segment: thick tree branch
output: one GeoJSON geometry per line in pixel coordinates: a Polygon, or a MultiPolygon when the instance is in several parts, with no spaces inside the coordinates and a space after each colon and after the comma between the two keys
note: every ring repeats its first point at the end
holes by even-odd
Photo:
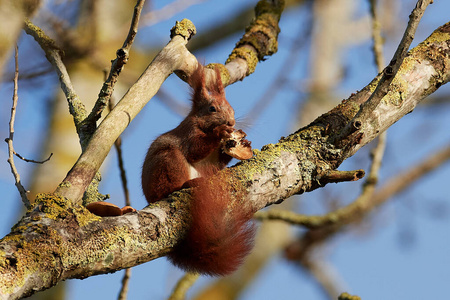
{"type": "MultiPolygon", "coordinates": [[[[190,191],[184,190],[173,193],[168,199],[149,206],[141,211],[119,217],[97,218],[87,212],[77,201],[84,190],[85,173],[92,177],[102,162],[91,162],[86,159],[106,154],[117,136],[134,117],[149,97],[153,95],[168,75],[175,69],[184,69],[186,63],[196,61],[185,48],[186,38],[177,34],[156,58],[141,77],[99,127],[92,140],[101,141],[109,146],[89,145],[86,149],[87,156],[82,156],[56,192],[74,201],[70,202],[54,195],[42,195],[36,200],[37,204],[13,229],[11,233],[0,241],[0,297],[15,299],[49,287],[64,279],[73,278],[84,278],[92,275],[111,272],[139,264],[165,255],[184,233],[190,218],[188,210],[190,191]]],[[[378,125],[334,143],[333,139],[353,118],[362,104],[369,98],[379,78],[323,116],[274,145],[265,146],[250,159],[218,173],[211,181],[224,180],[230,183],[232,190],[239,190],[242,197],[235,199],[235,204],[243,202],[257,210],[295,194],[313,190],[324,185],[319,179],[329,171],[337,168],[343,160],[350,156],[407,113],[412,111],[420,101],[450,80],[450,22],[437,29],[428,39],[409,52],[391,85],[390,90],[376,109],[361,122],[378,125]]]]}

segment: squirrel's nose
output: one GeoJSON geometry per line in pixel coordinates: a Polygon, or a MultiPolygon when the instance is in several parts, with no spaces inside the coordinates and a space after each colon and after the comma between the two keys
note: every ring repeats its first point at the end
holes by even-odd
{"type": "Polygon", "coordinates": [[[235,124],[236,123],[234,119],[230,121],[228,121],[227,125],[233,127],[235,124]]]}

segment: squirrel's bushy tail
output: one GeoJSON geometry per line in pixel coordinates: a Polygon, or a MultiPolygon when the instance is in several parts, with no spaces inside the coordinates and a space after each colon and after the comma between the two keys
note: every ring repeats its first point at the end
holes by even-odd
{"type": "Polygon", "coordinates": [[[256,228],[251,221],[253,211],[250,205],[230,204],[230,192],[225,183],[217,181],[214,185],[208,185],[205,179],[193,191],[191,206],[192,222],[185,236],[175,247],[169,257],[174,264],[183,269],[209,275],[226,275],[235,271],[241,264],[252,248],[256,228]]]}

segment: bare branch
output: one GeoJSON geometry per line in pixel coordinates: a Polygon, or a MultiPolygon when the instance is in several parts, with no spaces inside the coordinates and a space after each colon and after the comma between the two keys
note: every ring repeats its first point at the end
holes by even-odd
{"type": "Polygon", "coordinates": [[[301,261],[302,266],[308,270],[313,276],[320,286],[325,296],[329,299],[335,299],[344,288],[344,285],[335,267],[331,263],[326,261],[323,257],[308,257],[301,261]]]}
{"type": "Polygon", "coordinates": [[[42,29],[27,20],[25,23],[25,32],[33,37],[43,49],[48,60],[56,70],[61,86],[62,90],[65,95],[69,105],[69,109],[70,113],[73,117],[76,129],[80,140],[80,144],[83,146],[89,138],[88,134],[89,130],[83,127],[83,120],[87,117],[87,112],[83,103],[81,102],[76,93],[71,82],[70,77],[64,64],[61,57],[60,51],[53,40],[44,33],[42,29]]]}
{"type": "Polygon", "coordinates": [[[118,79],[119,74],[123,69],[125,64],[128,62],[130,50],[136,36],[141,12],[146,0],[137,0],[136,6],[135,6],[129,31],[127,36],[121,48],[116,51],[117,58],[112,63],[110,71],[107,79],[103,85],[98,98],[93,109],[85,121],[92,130],[92,135],[96,127],[96,122],[99,120],[104,109],[108,103],[114,90],[114,87],[118,79]]]}
{"type": "MultiPolygon", "coordinates": [[[[122,152],[122,140],[120,135],[114,143],[115,148],[117,152],[118,164],[120,172],[120,176],[125,200],[125,206],[131,206],[127,181],[126,171],[125,170],[122,152]]],[[[118,300],[126,300],[128,291],[129,282],[131,278],[131,268],[127,268],[124,273],[121,284],[121,288],[119,293],[118,300]]],[[[111,95],[108,105],[110,112],[114,106],[113,102],[113,98],[111,95]]]]}
{"type": "Polygon", "coordinates": [[[415,32],[422,17],[428,5],[434,1],[432,0],[418,0],[417,4],[410,15],[408,24],[401,41],[392,59],[388,66],[384,71],[382,76],[375,90],[371,96],[362,106],[355,118],[360,118],[364,119],[369,114],[378,106],[384,96],[387,94],[389,86],[400,68],[414,38],[415,32]]]}
{"type": "Polygon", "coordinates": [[[193,273],[187,272],[177,283],[171,295],[170,295],[168,299],[171,300],[181,300],[186,299],[186,294],[189,289],[196,281],[199,277],[199,273],[193,273]]]}
{"type": "Polygon", "coordinates": [[[284,8],[284,0],[278,0],[270,1],[260,0],[255,8],[255,17],[251,24],[246,28],[246,32],[233,50],[226,62],[226,67],[229,74],[225,79],[222,75],[222,83],[226,86],[244,78],[254,72],[258,62],[262,60],[267,56],[271,55],[277,52],[278,48],[277,38],[280,31],[278,24],[284,8]]]}
{"type": "Polygon", "coordinates": [[[372,16],[372,34],[373,44],[374,60],[378,70],[378,73],[382,71],[384,65],[383,44],[383,39],[381,33],[381,23],[378,17],[377,8],[377,0],[369,0],[370,8],[370,12],[372,16]]]}
{"type": "Polygon", "coordinates": [[[320,184],[334,183],[350,181],[356,181],[364,177],[365,173],[364,170],[360,169],[361,170],[348,171],[330,170],[319,177],[317,178],[320,182],[320,184]]]}
{"type": "Polygon", "coordinates": [[[118,300],[126,300],[128,291],[129,281],[131,277],[131,268],[126,268],[128,269],[125,269],[124,275],[122,279],[122,284],[121,289],[119,293],[118,300]]]}
{"type": "Polygon", "coordinates": [[[18,153],[14,151],[14,154],[19,158],[24,161],[33,163],[42,164],[50,160],[53,155],[53,153],[51,153],[47,159],[40,161],[35,160],[31,159],[28,159],[22,156],[18,153]]]}
{"type": "Polygon", "coordinates": [[[340,139],[345,136],[361,130],[363,129],[361,120],[367,119],[368,115],[372,114],[374,110],[378,107],[382,100],[387,94],[390,86],[401,66],[410,46],[420,20],[426,8],[433,0],[418,0],[418,1],[410,16],[409,22],[402,39],[389,65],[384,70],[380,79],[377,84],[375,89],[367,101],[362,104],[358,112],[355,116],[353,122],[349,123],[341,134],[336,139],[340,139]]]}
{"type": "Polygon", "coordinates": [[[388,180],[387,183],[380,187],[377,191],[373,196],[371,201],[373,206],[378,206],[385,202],[393,196],[403,191],[412,184],[419,179],[430,172],[441,166],[446,162],[450,161],[450,145],[448,145],[440,150],[430,155],[420,163],[401,173],[396,175],[393,179],[388,180]]]}
{"type": "MultiPolygon", "coordinates": [[[[417,180],[437,168],[450,159],[450,145],[445,148],[435,153],[421,163],[402,173],[397,175],[387,183],[379,188],[378,192],[374,193],[374,184],[370,184],[377,179],[368,180],[366,184],[370,183],[364,190],[364,192],[352,203],[346,206],[322,216],[308,216],[299,214],[289,211],[278,211],[274,210],[257,212],[254,217],[260,220],[282,220],[292,224],[301,225],[310,228],[318,228],[332,225],[335,226],[342,226],[361,219],[371,211],[382,204],[396,194],[400,193],[417,180]]],[[[371,174],[379,167],[379,157],[382,157],[381,151],[375,151],[378,157],[374,159],[371,174]]],[[[380,149],[385,148],[382,143],[380,149]]]]}
{"type": "Polygon", "coordinates": [[[18,99],[18,78],[19,74],[18,57],[18,47],[16,44],[15,49],[15,53],[14,57],[15,61],[15,73],[13,82],[14,83],[11,112],[11,116],[9,124],[9,137],[5,140],[8,145],[8,150],[9,156],[7,161],[10,165],[11,171],[15,179],[15,184],[18,190],[21,197],[23,203],[27,209],[31,206],[30,202],[27,197],[27,192],[21,183],[20,176],[15,166],[14,159],[14,153],[15,153],[13,145],[14,131],[14,126],[15,120],[16,110],[18,99]]]}

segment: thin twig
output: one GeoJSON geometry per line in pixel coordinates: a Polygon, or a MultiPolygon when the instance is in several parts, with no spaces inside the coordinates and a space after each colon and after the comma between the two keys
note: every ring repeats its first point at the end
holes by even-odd
{"type": "Polygon", "coordinates": [[[137,33],[140,16],[145,0],[137,0],[137,3],[134,9],[132,20],[128,34],[121,48],[116,51],[116,59],[112,63],[110,71],[107,79],[104,83],[94,107],[85,122],[92,128],[96,128],[96,123],[100,118],[102,113],[109,101],[114,90],[114,87],[125,64],[128,62],[130,49],[137,33]]]}
{"type": "MultiPolygon", "coordinates": [[[[378,18],[377,9],[377,0],[369,0],[370,10],[372,17],[372,27],[373,49],[374,60],[377,68],[378,72],[382,71],[384,64],[383,44],[383,40],[381,34],[381,29],[380,22],[378,18]]],[[[384,132],[379,135],[378,140],[376,147],[372,151],[372,160],[371,169],[364,185],[363,190],[363,195],[366,190],[370,189],[369,193],[372,195],[376,184],[378,181],[378,175],[385,149],[387,137],[387,133],[384,132]]]]}
{"type": "Polygon", "coordinates": [[[7,161],[10,164],[11,170],[15,179],[15,184],[20,194],[22,201],[27,209],[31,207],[30,201],[27,197],[27,192],[21,183],[20,176],[15,166],[14,159],[14,153],[15,153],[13,145],[14,131],[14,124],[15,120],[16,110],[18,99],[18,78],[19,74],[18,59],[18,47],[16,44],[14,57],[15,59],[15,67],[13,95],[12,99],[11,116],[9,124],[9,137],[4,140],[8,143],[8,148],[9,156],[7,161]]]}
{"type": "Polygon", "coordinates": [[[342,139],[342,137],[347,136],[356,130],[359,130],[364,122],[360,121],[367,119],[372,112],[377,108],[383,98],[388,92],[390,84],[395,77],[402,64],[413,39],[420,20],[423,15],[426,8],[434,0],[418,0],[415,7],[409,17],[409,21],[407,27],[395,53],[388,66],[384,70],[376,88],[367,101],[361,105],[360,109],[353,119],[336,139],[338,141],[342,139]]]}
{"type": "Polygon", "coordinates": [[[374,60],[377,67],[378,72],[381,72],[384,66],[383,43],[383,39],[381,33],[381,23],[378,17],[377,8],[377,0],[369,0],[370,7],[370,11],[372,18],[372,30],[373,48],[372,48],[374,55],[374,60]]]}
{"type": "Polygon", "coordinates": [[[312,256],[308,257],[301,262],[303,267],[307,268],[317,282],[321,287],[324,294],[325,298],[332,299],[336,299],[340,292],[346,288],[345,284],[338,271],[334,266],[323,257],[317,257],[317,255],[312,256]]]}
{"type": "Polygon", "coordinates": [[[160,51],[139,78],[100,124],[79,158],[55,192],[75,202],[80,201],[88,186],[99,168],[108,154],[115,141],[145,105],[155,94],[167,77],[176,70],[179,70],[186,66],[193,66],[197,64],[196,58],[187,50],[185,46],[195,30],[193,23],[186,19],[176,23],[173,28],[170,42],[160,51]]]}
{"type": "Polygon", "coordinates": [[[419,179],[431,172],[450,160],[450,143],[447,146],[431,155],[427,155],[427,158],[420,163],[403,172],[396,175],[395,178],[388,180],[387,183],[380,187],[371,199],[371,206],[378,206],[382,204],[393,196],[403,191],[419,179]]]}
{"type": "Polygon", "coordinates": [[[199,277],[199,273],[195,273],[187,272],[178,282],[174,288],[174,289],[172,293],[169,297],[168,299],[171,300],[181,300],[186,298],[186,294],[189,289],[195,282],[199,277]]]}
{"type": "Polygon", "coordinates": [[[131,277],[131,268],[126,268],[128,269],[125,269],[124,275],[122,279],[122,285],[121,289],[119,293],[118,300],[126,300],[127,298],[128,289],[129,285],[129,281],[131,277]]]}
{"type": "Polygon", "coordinates": [[[401,41],[395,53],[388,66],[384,70],[383,74],[375,90],[366,102],[362,106],[356,117],[356,118],[363,119],[369,114],[378,106],[382,99],[387,93],[390,85],[395,76],[400,68],[412,42],[419,23],[428,5],[434,1],[432,0],[419,0],[410,15],[408,24],[401,41]]]}
{"type": "Polygon", "coordinates": [[[29,159],[26,158],[21,155],[15,151],[14,150],[14,155],[15,155],[22,160],[26,162],[41,164],[42,164],[50,160],[53,155],[53,153],[51,153],[47,159],[40,161],[29,159]]]}

